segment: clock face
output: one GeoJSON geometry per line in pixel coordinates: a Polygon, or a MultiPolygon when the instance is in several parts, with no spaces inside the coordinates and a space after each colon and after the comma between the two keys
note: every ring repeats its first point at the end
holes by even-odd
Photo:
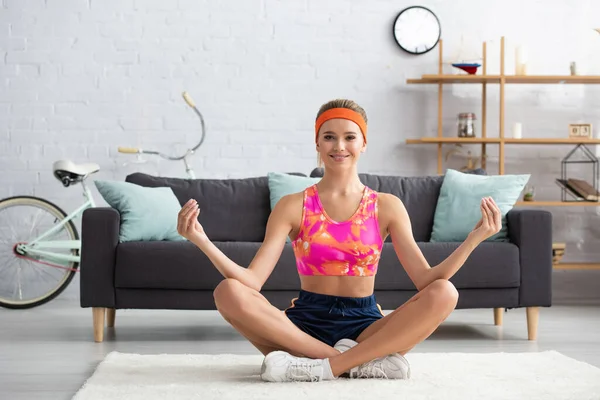
{"type": "Polygon", "coordinates": [[[393,26],[393,35],[398,45],[405,51],[412,54],[425,54],[436,46],[441,36],[441,29],[439,20],[434,13],[425,7],[418,6],[414,6],[402,10],[397,16],[393,26]]]}

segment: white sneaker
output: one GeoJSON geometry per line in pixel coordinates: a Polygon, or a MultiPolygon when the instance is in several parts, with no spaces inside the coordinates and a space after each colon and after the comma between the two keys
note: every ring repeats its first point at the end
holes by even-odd
{"type": "Polygon", "coordinates": [[[342,353],[357,345],[359,343],[349,338],[343,338],[345,339],[340,339],[334,346],[334,348],[342,353]]]}
{"type": "Polygon", "coordinates": [[[304,381],[315,382],[334,379],[328,361],[323,359],[315,359],[296,357],[284,351],[275,351],[268,354],[264,359],[261,370],[261,377],[264,381],[275,382],[297,382],[304,381]]]}
{"type": "MultiPolygon", "coordinates": [[[[411,371],[409,363],[403,356],[398,353],[394,353],[387,356],[378,358],[369,362],[363,364],[350,370],[349,375],[350,378],[371,378],[394,379],[409,379],[411,371]]],[[[333,347],[342,353],[359,344],[353,340],[345,338],[337,342],[333,347]]]]}

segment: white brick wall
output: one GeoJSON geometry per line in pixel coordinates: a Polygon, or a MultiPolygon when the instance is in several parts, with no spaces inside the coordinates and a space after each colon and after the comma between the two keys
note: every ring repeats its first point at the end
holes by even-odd
{"type": "MultiPolygon", "coordinates": [[[[435,174],[435,147],[404,145],[405,138],[436,134],[436,87],[408,86],[404,80],[437,70],[437,50],[415,58],[402,53],[392,40],[391,26],[397,13],[414,2],[385,0],[371,1],[312,0],[178,1],[118,0],[2,0],[0,11],[0,197],[18,194],[33,194],[47,198],[70,210],[82,199],[77,188],[64,189],[51,175],[52,162],[60,158],[101,164],[97,179],[121,179],[135,170],[164,175],[184,175],[183,165],[149,158],[145,164],[122,165],[136,159],[116,153],[117,145],[138,146],[167,150],[184,148],[195,140],[200,124],[181,98],[181,91],[189,91],[206,118],[208,138],[192,161],[199,177],[221,178],[263,175],[272,170],[309,172],[315,165],[312,126],[319,105],[337,96],[356,99],[368,112],[370,123],[369,149],[361,161],[360,171],[384,174],[415,175],[435,174]]],[[[565,1],[433,1],[427,5],[438,14],[442,24],[445,56],[481,56],[481,40],[488,41],[488,73],[498,72],[500,35],[507,36],[506,69],[511,73],[515,43],[528,46],[530,74],[568,73],[569,61],[576,61],[588,74],[600,74],[600,36],[595,31],[600,4],[591,0],[565,1]]],[[[507,89],[506,133],[515,120],[523,123],[526,137],[564,137],[569,122],[590,122],[600,129],[599,90],[592,86],[512,86],[507,89]]],[[[570,150],[566,147],[506,147],[507,173],[530,172],[540,198],[560,195],[552,180],[560,173],[560,159],[570,150]]],[[[595,208],[567,208],[555,210],[555,239],[569,241],[568,261],[599,260],[600,256],[592,248],[600,234],[595,208]]],[[[444,121],[447,134],[454,135],[456,114],[467,110],[480,114],[480,87],[447,86],[444,93],[444,121]]],[[[498,134],[498,89],[489,87],[488,135],[498,134]]],[[[489,145],[491,156],[488,162],[491,174],[497,171],[497,150],[489,145]]],[[[460,167],[462,162],[454,159],[449,166],[460,167]]],[[[76,296],[76,282],[68,293],[76,296]]]]}

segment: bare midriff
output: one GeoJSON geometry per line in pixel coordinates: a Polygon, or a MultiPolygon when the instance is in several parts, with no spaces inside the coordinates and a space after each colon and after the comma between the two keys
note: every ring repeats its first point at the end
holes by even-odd
{"type": "Polygon", "coordinates": [[[348,297],[365,297],[373,295],[375,276],[318,276],[300,275],[301,284],[301,288],[306,291],[333,296],[348,297]]]}

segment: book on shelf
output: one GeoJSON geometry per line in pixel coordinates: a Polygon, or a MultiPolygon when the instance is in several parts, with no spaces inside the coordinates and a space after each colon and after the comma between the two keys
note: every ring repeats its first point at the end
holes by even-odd
{"type": "Polygon", "coordinates": [[[594,187],[587,182],[579,179],[569,178],[566,183],[577,192],[583,198],[588,201],[598,201],[600,194],[594,187]]]}
{"type": "Polygon", "coordinates": [[[558,179],[554,180],[556,181],[557,185],[573,198],[578,201],[585,201],[585,199],[576,191],[568,185],[567,180],[558,179]]]}

